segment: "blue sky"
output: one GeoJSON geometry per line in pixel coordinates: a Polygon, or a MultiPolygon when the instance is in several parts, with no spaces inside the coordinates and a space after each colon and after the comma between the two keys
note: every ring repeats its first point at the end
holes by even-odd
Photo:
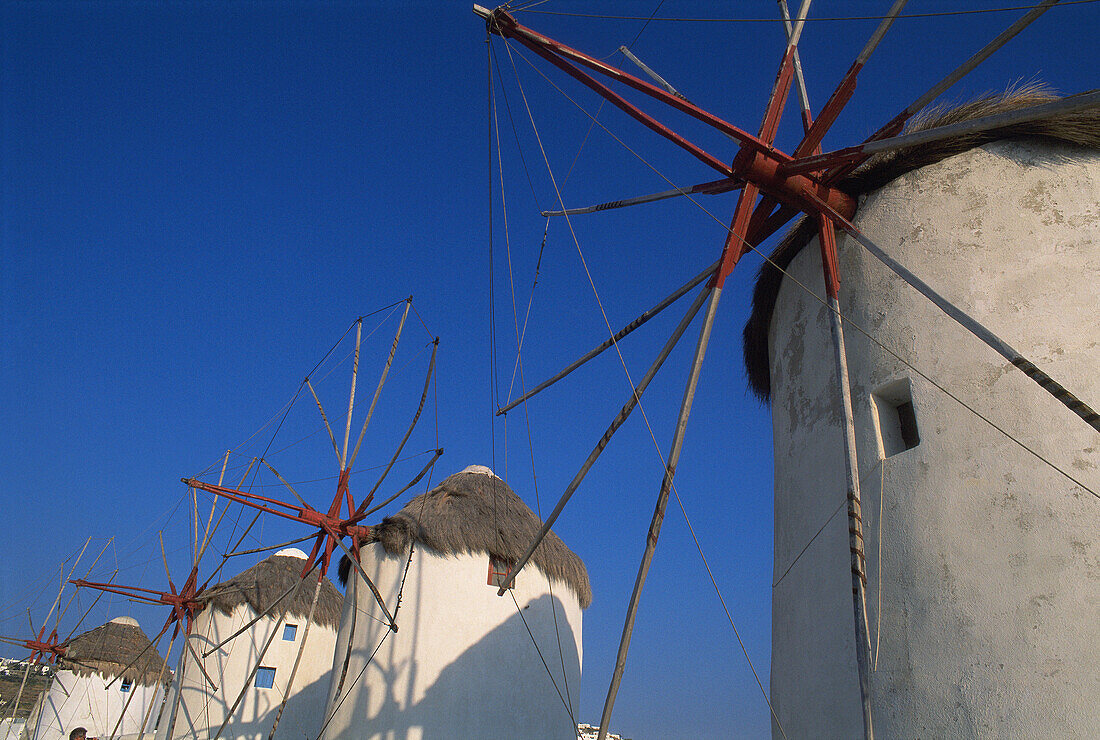
{"type": "MultiPolygon", "coordinates": [[[[278,412],[354,318],[413,295],[418,316],[409,325],[357,468],[383,465],[403,433],[420,394],[431,336],[441,337],[436,379],[425,414],[381,493],[394,491],[415,474],[437,443],[446,449],[432,481],[471,464],[492,465],[533,508],[550,508],[630,391],[618,358],[611,352],[503,420],[492,421],[490,357],[497,352],[499,394],[506,394],[516,355],[509,263],[520,325],[532,303],[523,352],[523,378],[530,387],[608,336],[599,305],[616,329],[716,259],[724,229],[685,200],[575,218],[576,244],[562,220],[550,223],[533,300],[531,288],[553,190],[524,105],[524,94],[567,205],[583,205],[667,189],[668,183],[597,127],[581,148],[590,120],[516,55],[515,70],[499,38],[492,42],[504,87],[497,94],[506,210],[490,142],[485,31],[466,3],[52,3],[6,4],[0,10],[0,320],[0,484],[8,544],[0,565],[0,634],[19,634],[46,618],[62,563],[92,537],[80,575],[110,536],[116,538],[90,576],[157,588],[164,584],[157,533],[162,530],[177,583],[191,559],[186,492],[178,478],[204,472],[226,449],[240,446],[231,466],[266,449],[272,427],[245,441],[278,412]],[[496,343],[490,337],[489,272],[494,283],[496,343]],[[492,179],[494,246],[489,259],[489,184],[492,179]]],[[[727,284],[677,477],[677,489],[756,667],[767,685],[772,567],[770,414],[746,392],[739,339],[759,258],[749,255],[727,284]]],[[[673,501],[646,592],[612,729],[634,738],[764,737],[768,713],[673,501]]],[[[615,438],[555,527],[588,564],[596,600],[586,615],[580,721],[597,722],[662,467],[640,413],[615,438]]],[[[527,13],[519,21],[602,59],[625,44],[693,101],[755,132],[782,51],[783,31],[776,23],[650,22],[627,20],[527,13]]],[[[899,19],[864,72],[854,99],[825,142],[827,150],[862,140],[1023,12],[899,19]]],[[[1054,8],[944,97],[954,101],[1034,78],[1068,94],[1094,88],[1100,4],[1054,8]]],[[[295,404],[271,446],[271,462],[318,507],[331,499],[336,464],[308,394],[295,404]]],[[[878,22],[850,20],[808,23],[801,47],[812,102],[819,107],[878,22]]],[[[716,179],[703,165],[608,107],[599,118],[654,168],[680,185],[716,179]]],[[[644,412],[663,451],[668,445],[697,328],[692,328],[644,398],[644,412]]],[[[683,312],[685,301],[622,343],[623,359],[636,381],[683,312]]],[[[366,318],[360,399],[370,395],[398,317],[385,312],[366,318]]],[[[775,2],[695,3],[667,0],[660,16],[773,18],[775,2]]],[[[330,418],[341,416],[350,374],[346,337],[315,378],[330,418]]],[[[118,599],[102,599],[81,629],[132,612],[152,635],[165,615],[118,599]]],[[[650,105],[662,118],[725,159],[735,150],[720,136],[650,105]]],[[[810,17],[879,15],[890,3],[818,1],[810,17]]],[[[247,540],[253,547],[298,537],[295,526],[262,520],[247,540]]],[[[541,63],[549,78],[593,114],[600,104],[593,95],[541,63]]],[[[909,13],[1008,6],[1011,2],[912,2],[909,13]]],[[[656,2],[599,3],[607,15],[649,16],[656,2]]],[[[216,564],[233,536],[231,511],[204,565],[216,564]]],[[[720,220],[729,220],[734,194],[702,200],[720,220]]],[[[779,135],[780,146],[791,147],[800,133],[792,106],[779,135]]],[[[535,10],[592,13],[591,4],[551,0],[535,10]]],[[[82,593],[61,622],[66,635],[92,599],[82,593]]],[[[366,470],[351,489],[362,494],[375,474],[366,470]]],[[[229,562],[226,574],[255,562],[246,556],[229,562]]]]}

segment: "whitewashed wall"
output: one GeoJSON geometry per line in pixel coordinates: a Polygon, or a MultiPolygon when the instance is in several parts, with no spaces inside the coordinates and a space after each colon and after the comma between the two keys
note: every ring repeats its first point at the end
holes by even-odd
{"type": "MultiPolygon", "coordinates": [[[[182,696],[171,736],[173,740],[213,737],[247,681],[250,685],[222,736],[228,740],[266,740],[287,687],[287,683],[305,631],[305,620],[288,617],[287,622],[298,625],[294,641],[284,641],[277,615],[260,621],[218,651],[203,659],[203,667],[217,686],[212,688],[189,654],[185,653],[176,674],[183,672],[182,696]],[[277,627],[278,633],[260,664],[276,669],[273,688],[257,688],[249,677],[268,638],[277,627]]],[[[292,694],[280,722],[276,738],[316,738],[321,723],[336,637],[335,629],[314,624],[309,631],[308,640],[292,689],[292,694]]],[[[257,615],[246,605],[239,605],[229,616],[209,608],[196,619],[190,640],[196,652],[200,656],[242,627],[257,615]]],[[[156,736],[157,740],[166,740],[178,684],[173,682],[156,736]]]]}
{"type": "MultiPolygon", "coordinates": [[[[582,658],[581,637],[582,612],[574,592],[562,583],[554,583],[552,597],[546,576],[530,564],[519,575],[512,595],[496,596],[497,588],[487,585],[489,558],[484,553],[445,557],[417,545],[409,568],[397,617],[399,632],[388,634],[375,599],[353,568],[349,580],[329,697],[333,717],[323,738],[430,740],[477,737],[481,740],[525,738],[576,739],[576,727],[566,707],[577,707],[582,658]],[[525,618],[552,673],[552,682],[524,625],[525,618]],[[345,658],[348,666],[342,687],[338,685],[345,658]]],[[[388,555],[379,543],[362,548],[362,565],[393,610],[409,557],[388,555]]]]}
{"type": "Polygon", "coordinates": [[[20,737],[26,740],[67,740],[71,730],[81,726],[87,728],[89,737],[110,737],[122,715],[122,722],[118,726],[118,735],[137,733],[151,705],[150,728],[156,720],[156,714],[163,695],[159,685],[145,686],[134,683],[129,692],[123,692],[121,679],[108,688],[110,680],[98,674],[82,676],[66,670],[59,670],[55,674],[49,689],[40,695],[20,737]],[[132,693],[133,697],[128,707],[125,705],[132,693]]]}
{"type": "MultiPolygon", "coordinates": [[[[885,353],[849,325],[846,329],[862,483],[871,634],[878,665],[871,684],[876,736],[889,738],[1002,737],[1097,738],[1100,734],[1100,502],[885,353]],[[874,416],[873,391],[901,378],[910,380],[920,445],[884,459],[874,416]]],[[[1068,148],[1001,141],[901,177],[865,199],[855,223],[876,243],[1094,407],[1100,397],[1100,155],[1068,148]]],[[[849,738],[862,735],[855,665],[841,427],[826,309],[785,279],[771,325],[772,414],[775,445],[775,578],[779,578],[831,514],[841,509],[773,592],[772,698],[788,737],[849,738]]],[[[1099,491],[1100,435],[845,238],[840,241],[842,311],[872,335],[1036,451],[1099,491]]],[[[791,273],[821,294],[821,264],[816,240],[793,261],[791,273]]]]}
{"type": "Polygon", "coordinates": [[[0,740],[18,740],[25,724],[25,720],[8,718],[0,721],[0,740]]]}

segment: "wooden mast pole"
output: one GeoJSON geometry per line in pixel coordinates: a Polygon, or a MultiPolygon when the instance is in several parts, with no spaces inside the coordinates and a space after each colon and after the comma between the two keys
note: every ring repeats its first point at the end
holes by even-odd
{"type": "Polygon", "coordinates": [[[565,491],[524,554],[509,570],[498,590],[497,595],[502,597],[514,580],[516,574],[523,568],[550,530],[558,517],[589,471],[609,443],[616,431],[623,425],[640,401],[641,397],[709,296],[710,291],[709,287],[700,292],[642,379],[635,387],[630,397],[620,410],[567,487],[565,491]]]}
{"type": "Polygon", "coordinates": [[[854,420],[844,339],[835,277],[836,271],[835,236],[832,225],[824,216],[818,216],[823,252],[831,252],[830,259],[825,259],[826,282],[828,286],[828,301],[836,371],[844,421],[844,439],[847,510],[853,598],[855,645],[865,736],[866,740],[873,740],[873,731],[870,689],[870,647],[866,600],[866,563],[863,542],[860,492],[854,420]]]}
{"type": "Polygon", "coordinates": [[[15,720],[29,673],[32,664],[28,662],[25,668],[22,680],[10,716],[8,717],[9,723],[9,732],[11,724],[13,724],[15,720]]]}
{"type": "Polygon", "coordinates": [[[705,318],[696,347],[692,365],[682,401],[674,435],[652,520],[648,531],[646,545],[633,590],[619,646],[613,675],[603,709],[597,740],[606,740],[610,718],[624,670],[641,594],[650,567],[664,517],[665,510],[679,458],[701,368],[708,344],[722,290],[720,286],[715,286],[711,293],[705,318]]]}
{"type": "MultiPolygon", "coordinates": [[[[724,246],[720,266],[712,281],[712,291],[687,382],[660,490],[647,537],[647,541],[629,605],[612,678],[601,717],[598,740],[606,740],[611,714],[624,669],[641,593],[650,567],[670,494],[698,381],[725,280],[740,259],[749,249],[748,235],[753,207],[760,190],[753,182],[747,182],[741,192],[724,246]]],[[[809,5],[809,0],[803,0],[798,22],[791,36],[765,112],[758,139],[770,143],[774,139],[792,78],[794,54],[799,33],[809,5]]],[[[739,160],[748,149],[743,148],[739,160]]]]}
{"type": "MultiPolygon", "coordinates": [[[[156,694],[154,693],[153,701],[151,701],[143,717],[142,722],[138,729],[138,737],[143,737],[146,726],[152,713],[153,708],[157,705],[156,698],[156,694]]],[[[173,641],[170,641],[168,650],[162,663],[158,676],[156,684],[159,687],[163,678],[164,671],[168,663],[173,646],[173,641]]],[[[166,691],[160,702],[162,707],[167,696],[166,691]]]]}
{"type": "Polygon", "coordinates": [[[303,632],[301,643],[284,690],[283,697],[268,736],[268,740],[273,739],[282,716],[289,699],[299,666],[305,649],[317,602],[324,578],[324,574],[318,574],[318,578],[303,632]]]}
{"type": "MultiPolygon", "coordinates": [[[[210,680],[198,654],[190,643],[190,622],[184,631],[184,642],[180,652],[179,666],[174,679],[176,691],[165,736],[166,740],[172,740],[172,736],[182,695],[188,652],[192,657],[208,681],[210,680]]],[[[193,566],[193,574],[195,573],[200,560],[212,538],[210,527],[218,500],[215,494],[210,517],[203,535],[203,543],[196,556],[193,566]]],[[[223,459],[223,463],[219,478],[219,486],[223,482],[230,451],[227,450],[223,459]]],[[[166,665],[176,633],[175,631],[169,645],[168,655],[164,656],[166,665]]],[[[252,467],[251,461],[242,479],[242,484],[252,467]]],[[[140,732],[144,732],[144,726],[148,719],[146,715],[140,732]]],[[[167,691],[164,699],[167,701],[167,691]]]]}
{"type": "MultiPolygon", "coordinates": [[[[134,680],[131,685],[131,689],[118,718],[109,736],[110,740],[114,740],[121,726],[123,720],[135,695],[138,693],[138,681],[134,680]]],[[[163,633],[157,637],[157,642],[152,645],[155,652],[158,648],[160,639],[163,637],[163,633]]],[[[161,671],[162,676],[163,670],[166,663],[162,662],[161,671]]],[[[157,681],[159,684],[160,678],[159,674],[157,681]]],[[[156,702],[150,702],[151,705],[156,702]]],[[[155,699],[155,691],[154,693],[154,701],[155,699]]]]}
{"type": "MultiPolygon", "coordinates": [[[[173,740],[173,734],[184,686],[183,682],[185,678],[188,653],[187,649],[181,649],[179,667],[175,679],[176,689],[176,693],[174,697],[165,736],[166,740],[173,740]]],[[[186,630],[184,633],[184,647],[186,648],[187,644],[190,639],[190,635],[186,630]]],[[[190,655],[194,655],[193,649],[190,655]]]]}
{"type": "MultiPolygon", "coordinates": [[[[816,216],[825,284],[828,302],[836,378],[844,424],[845,474],[854,623],[856,660],[865,740],[873,740],[873,731],[870,674],[870,640],[866,604],[866,565],[862,532],[861,501],[854,419],[844,337],[838,297],[839,283],[839,269],[834,228],[830,220],[821,214],[816,216]]],[[[796,51],[795,67],[796,83],[801,108],[803,124],[807,135],[812,127],[812,117],[808,97],[796,51]]],[[[792,30],[786,0],[778,0],[789,38],[792,30]]],[[[901,9],[895,4],[894,12],[901,9]]]]}

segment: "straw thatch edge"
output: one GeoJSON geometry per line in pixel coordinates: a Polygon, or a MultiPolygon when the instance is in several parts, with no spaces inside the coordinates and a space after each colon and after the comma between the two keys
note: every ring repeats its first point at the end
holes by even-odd
{"type": "MultiPolygon", "coordinates": [[[[497,476],[480,473],[460,472],[447,478],[433,489],[410,500],[402,510],[372,528],[374,537],[389,554],[404,554],[414,542],[443,555],[486,554],[505,561],[516,562],[523,555],[543,523],[511,488],[497,476]]],[[[587,608],[592,600],[590,581],[583,561],[551,530],[542,541],[530,561],[550,579],[565,584],[574,592],[582,608],[587,608]]],[[[345,557],[341,562],[340,578],[346,583],[350,565],[345,557]]]]}
{"type": "MultiPolygon", "coordinates": [[[[295,556],[273,555],[238,575],[203,592],[201,598],[207,602],[209,607],[227,615],[243,603],[257,614],[265,611],[296,582],[298,587],[273,612],[278,615],[285,606],[289,617],[307,619],[317,581],[315,573],[304,579],[300,576],[306,560],[295,556]]],[[[313,616],[313,623],[335,628],[340,624],[343,596],[327,577],[322,580],[321,590],[313,616]]]]}
{"type": "Polygon", "coordinates": [[[172,675],[163,658],[154,647],[149,647],[151,641],[138,626],[117,622],[109,622],[62,643],[66,653],[58,662],[58,669],[70,671],[80,676],[99,675],[109,680],[118,677],[143,685],[156,684],[159,675],[162,681],[168,681],[172,675]],[[135,660],[145,650],[139,659],[135,660]]]}
{"type": "MultiPolygon", "coordinates": [[[[1057,114],[1035,121],[1010,125],[978,133],[956,136],[946,140],[877,155],[838,183],[837,187],[855,197],[879,189],[901,175],[995,141],[1010,139],[1039,139],[1058,144],[1100,150],[1100,109],[1089,109],[1067,114],[1057,114]]],[[[803,217],[792,227],[770,255],[771,262],[766,262],[761,266],[754,289],[751,314],[743,330],[743,354],[749,388],[763,403],[770,400],[771,383],[768,339],[771,317],[786,268],[816,234],[815,224],[803,217]]],[[[952,107],[942,106],[931,108],[916,116],[906,128],[906,132],[921,131],[1051,102],[1061,98],[1045,86],[1033,83],[952,107]]]]}

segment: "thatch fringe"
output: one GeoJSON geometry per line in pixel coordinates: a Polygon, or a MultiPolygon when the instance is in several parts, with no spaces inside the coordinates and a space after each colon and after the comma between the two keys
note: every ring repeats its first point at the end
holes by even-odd
{"type": "MultiPolygon", "coordinates": [[[[1039,139],[1059,144],[1100,150],[1100,109],[1089,109],[1067,114],[1055,114],[1040,120],[1016,124],[878,155],[837,183],[837,187],[855,197],[878,189],[904,174],[991,142],[1009,139],[1039,139]]],[[[743,330],[743,351],[749,387],[757,397],[766,402],[770,399],[770,370],[768,340],[771,318],[783,276],[782,272],[769,261],[761,267],[754,290],[751,314],[743,330]]],[[[912,119],[905,130],[909,133],[938,127],[1059,100],[1059,96],[1042,84],[1029,84],[952,107],[941,106],[928,109],[912,119]]],[[[803,217],[791,229],[769,256],[783,271],[816,234],[816,226],[803,217]]]]}
{"type": "Polygon", "coordinates": [[[86,676],[96,673],[109,680],[120,676],[141,685],[151,685],[157,682],[158,676],[165,682],[171,679],[171,671],[166,668],[164,659],[150,643],[149,639],[139,626],[122,621],[112,621],[64,642],[65,656],[59,659],[58,668],[86,676]]]}
{"type": "MultiPolygon", "coordinates": [[[[315,573],[302,580],[301,573],[305,560],[296,556],[273,555],[236,576],[205,591],[202,596],[212,608],[229,615],[238,605],[245,604],[257,614],[267,610],[279,597],[295,584],[296,588],[273,612],[277,615],[286,605],[287,615],[299,619],[307,619],[317,581],[315,573]]],[[[344,598],[327,577],[323,581],[313,617],[314,623],[332,627],[338,627],[344,598]]]]}
{"type": "MultiPolygon", "coordinates": [[[[410,543],[415,542],[443,555],[482,553],[515,563],[523,555],[543,523],[509,486],[495,475],[463,471],[447,478],[433,489],[410,500],[404,508],[374,527],[375,536],[389,554],[407,553],[410,543]]],[[[542,541],[530,561],[552,580],[563,583],[574,591],[582,608],[587,608],[593,598],[585,564],[551,530],[542,541]]],[[[341,561],[340,577],[346,583],[349,565],[346,557],[341,561]]]]}

